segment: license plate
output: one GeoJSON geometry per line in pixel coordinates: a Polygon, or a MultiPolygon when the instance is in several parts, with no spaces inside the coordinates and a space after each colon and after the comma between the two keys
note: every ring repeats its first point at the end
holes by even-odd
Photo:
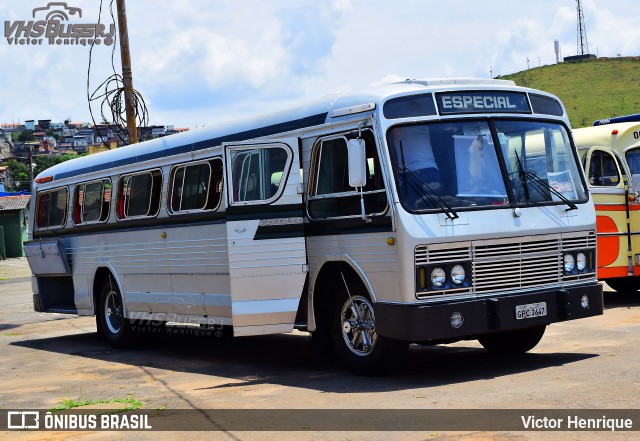
{"type": "Polygon", "coordinates": [[[539,303],[529,304],[523,305],[519,305],[515,307],[516,319],[527,319],[545,316],[547,315],[547,307],[546,302],[541,302],[539,303]]]}

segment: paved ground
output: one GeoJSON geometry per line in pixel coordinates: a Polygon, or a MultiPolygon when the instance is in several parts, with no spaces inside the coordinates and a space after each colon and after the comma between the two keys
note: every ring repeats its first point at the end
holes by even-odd
{"type": "MultiPolygon", "coordinates": [[[[475,342],[462,342],[447,346],[428,347],[412,346],[406,363],[395,375],[381,378],[355,377],[334,365],[321,362],[314,357],[304,333],[238,339],[231,342],[216,337],[182,336],[148,339],[136,350],[116,350],[97,338],[93,318],[34,313],[31,304],[30,280],[24,259],[0,261],[0,409],[53,408],[64,400],[81,401],[132,398],[142,401],[144,409],[253,409],[397,409],[638,408],[640,389],[638,338],[640,334],[640,293],[605,293],[606,312],[603,316],[550,326],[541,344],[530,353],[514,358],[497,358],[487,353],[475,342]]],[[[241,440],[275,439],[279,441],[304,439],[345,440],[429,439],[458,440],[637,439],[637,433],[511,432],[452,433],[430,432],[216,432],[213,438],[241,440]]],[[[212,439],[207,433],[75,433],[73,439],[212,439]]],[[[72,435],[61,433],[11,433],[2,435],[11,439],[68,439],[72,435]]]]}

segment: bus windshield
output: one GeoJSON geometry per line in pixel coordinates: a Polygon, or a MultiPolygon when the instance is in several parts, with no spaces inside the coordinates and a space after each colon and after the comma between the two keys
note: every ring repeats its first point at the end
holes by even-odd
{"type": "Polygon", "coordinates": [[[393,126],[388,132],[387,140],[397,175],[398,191],[403,206],[410,211],[437,210],[446,212],[449,206],[453,209],[513,205],[534,205],[563,202],[574,208],[572,201],[586,201],[586,194],[565,128],[560,124],[527,120],[468,120],[452,122],[393,126]],[[508,178],[503,173],[498,154],[502,157],[508,178]]]}

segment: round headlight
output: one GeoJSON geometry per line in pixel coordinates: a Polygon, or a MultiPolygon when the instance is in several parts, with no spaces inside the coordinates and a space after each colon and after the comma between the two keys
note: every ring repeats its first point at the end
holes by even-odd
{"type": "Polygon", "coordinates": [[[452,268],[451,273],[451,278],[454,284],[458,285],[462,284],[465,280],[466,279],[466,275],[464,267],[461,265],[456,265],[452,268]]]}
{"type": "Polygon", "coordinates": [[[438,267],[434,269],[433,269],[431,273],[431,281],[433,286],[437,288],[444,286],[446,279],[446,274],[443,268],[438,267]]]}
{"type": "Polygon", "coordinates": [[[586,268],[587,260],[586,255],[583,253],[578,253],[576,257],[576,262],[577,268],[580,272],[586,268]]]}
{"type": "Polygon", "coordinates": [[[570,254],[566,254],[565,256],[564,254],[564,268],[567,273],[572,272],[575,267],[575,260],[574,256],[570,254]]]}

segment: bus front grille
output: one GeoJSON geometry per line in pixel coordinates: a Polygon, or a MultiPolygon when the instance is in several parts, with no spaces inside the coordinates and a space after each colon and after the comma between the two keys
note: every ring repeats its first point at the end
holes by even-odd
{"type": "Polygon", "coordinates": [[[419,245],[415,250],[415,261],[417,268],[425,266],[430,269],[436,266],[449,267],[457,263],[468,263],[471,269],[470,282],[466,287],[456,287],[450,283],[445,288],[420,291],[416,294],[418,298],[428,298],[466,294],[474,294],[479,295],[556,286],[585,279],[595,279],[595,271],[572,275],[564,275],[563,254],[568,251],[581,251],[594,250],[596,241],[595,232],[574,233],[487,240],[481,240],[450,244],[419,245]]]}

